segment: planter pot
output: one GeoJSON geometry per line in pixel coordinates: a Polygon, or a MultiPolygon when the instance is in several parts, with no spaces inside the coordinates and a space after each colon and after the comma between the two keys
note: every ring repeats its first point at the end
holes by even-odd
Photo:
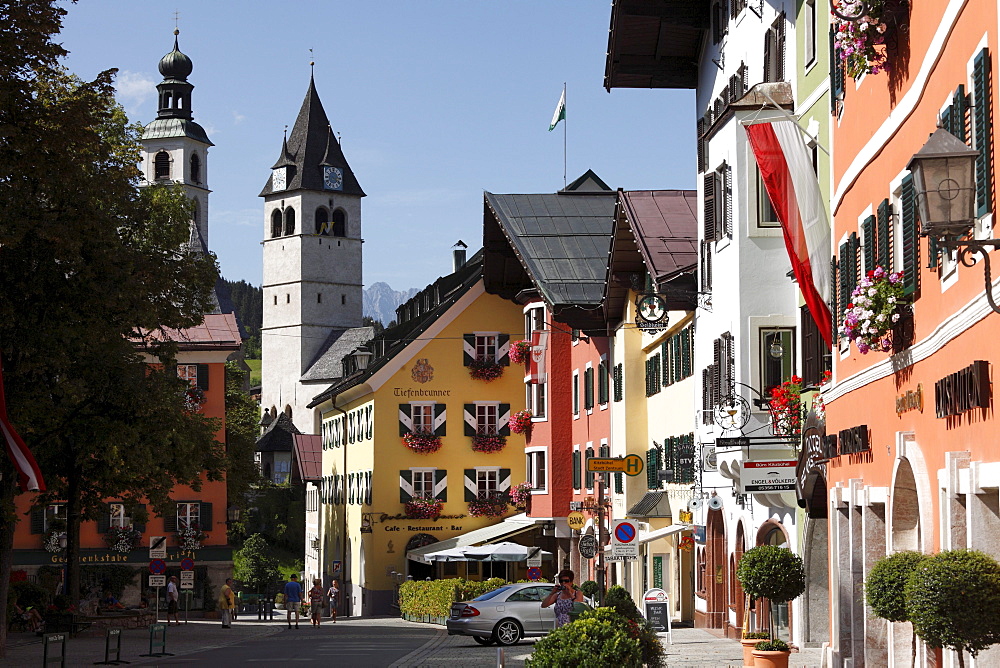
{"type": "Polygon", "coordinates": [[[755,666],[755,662],[753,652],[754,645],[763,639],[740,639],[743,651],[743,663],[744,667],[755,666]]]}
{"type": "Polygon", "coordinates": [[[789,659],[790,651],[765,651],[753,650],[752,653],[755,668],[787,668],[789,659]]]}

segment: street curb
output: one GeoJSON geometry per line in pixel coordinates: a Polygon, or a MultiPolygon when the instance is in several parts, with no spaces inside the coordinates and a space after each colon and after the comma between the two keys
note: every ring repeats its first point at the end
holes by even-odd
{"type": "Polygon", "coordinates": [[[448,639],[448,635],[445,629],[439,628],[436,635],[430,640],[415,650],[401,658],[389,666],[389,668],[407,668],[418,665],[418,661],[429,656],[448,639]]]}
{"type": "MultiPolygon", "coordinates": [[[[268,637],[279,633],[282,629],[280,625],[274,625],[268,624],[269,630],[250,637],[234,638],[228,641],[204,646],[194,649],[177,651],[172,655],[178,657],[226,647],[242,643],[251,640],[268,637]]],[[[146,660],[132,661],[132,665],[143,665],[158,664],[163,658],[157,657],[146,660]]]]}

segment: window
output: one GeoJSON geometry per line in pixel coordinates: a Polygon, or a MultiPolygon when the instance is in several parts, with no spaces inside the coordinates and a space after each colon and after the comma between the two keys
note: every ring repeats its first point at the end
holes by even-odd
{"type": "Polygon", "coordinates": [[[757,188],[757,224],[759,228],[780,228],[780,223],[776,212],[773,206],[763,181],[759,168],[755,168],[757,188]]]}
{"type": "Polygon", "coordinates": [[[760,355],[761,393],[766,397],[770,397],[772,389],[791,378],[794,373],[794,362],[796,358],[794,329],[788,328],[760,329],[760,355]],[[777,358],[771,352],[776,352],[779,346],[782,352],[777,358]],[[771,351],[774,345],[776,350],[771,351]]]}
{"type": "Polygon", "coordinates": [[[271,477],[272,481],[276,484],[285,484],[289,481],[291,470],[291,462],[290,457],[286,458],[280,458],[276,457],[273,466],[273,473],[271,477]]]}
{"type": "Polygon", "coordinates": [[[64,523],[67,521],[67,504],[52,504],[47,506],[46,505],[44,516],[44,531],[49,531],[54,523],[58,521],[64,523]]]}
{"type": "Polygon", "coordinates": [[[838,259],[838,303],[839,311],[838,322],[842,322],[848,304],[852,293],[858,282],[858,269],[860,245],[860,241],[856,233],[852,232],[845,242],[840,245],[838,259]]]}
{"type": "Polygon", "coordinates": [[[346,237],[346,226],[347,222],[346,213],[341,209],[337,209],[332,213],[333,229],[333,235],[336,237],[346,237]]]}
{"type": "Polygon", "coordinates": [[[661,370],[661,354],[657,353],[646,360],[645,365],[646,387],[646,396],[649,397],[659,392],[661,388],[660,372],[661,370]]]}
{"type": "Polygon", "coordinates": [[[498,404],[476,404],[476,413],[477,435],[496,435],[498,432],[498,404]]]}
{"type": "Polygon", "coordinates": [[[282,217],[281,213],[277,208],[272,212],[271,219],[271,237],[276,238],[281,236],[282,224],[282,217]]]}
{"type": "Polygon", "coordinates": [[[285,211],[284,231],[284,235],[289,236],[295,234],[295,211],[293,207],[288,207],[285,211]]]}
{"type": "Polygon", "coordinates": [[[729,6],[730,0],[715,0],[712,5],[712,25],[713,43],[718,44],[728,32],[729,6]]]}
{"type": "Polygon", "coordinates": [[[170,155],[165,151],[159,151],[154,158],[154,179],[170,179],[170,155]]]}
{"type": "Polygon", "coordinates": [[[532,383],[526,385],[526,402],[532,413],[532,416],[536,418],[542,418],[546,417],[546,383],[532,383]]]}
{"type": "Polygon", "coordinates": [[[534,307],[525,311],[525,336],[530,338],[532,331],[539,331],[544,329],[544,307],[534,307]]]}
{"type": "Polygon", "coordinates": [[[782,11],[765,34],[764,57],[764,82],[780,82],[785,80],[785,70],[784,66],[785,56],[785,15],[782,11]]]}
{"type": "Polygon", "coordinates": [[[582,481],[582,455],[579,449],[575,449],[572,454],[572,465],[573,485],[574,489],[581,489],[582,481]]]}
{"type": "Polygon", "coordinates": [[[990,67],[991,62],[988,49],[984,48],[977,55],[974,60],[972,83],[973,95],[972,133],[973,147],[980,152],[976,160],[976,184],[977,216],[982,216],[990,211],[992,195],[991,163],[992,155],[992,140],[991,99],[992,87],[990,67]]]}
{"type": "Polygon", "coordinates": [[[479,499],[487,499],[497,495],[498,490],[499,476],[499,469],[490,469],[488,470],[477,470],[476,476],[477,482],[477,493],[479,499]]]}
{"type": "Polygon", "coordinates": [[[434,494],[435,478],[433,469],[428,469],[420,470],[414,469],[412,472],[412,480],[413,498],[434,498],[434,494]]]}
{"type": "Polygon", "coordinates": [[[201,168],[200,159],[197,154],[192,154],[190,158],[190,181],[196,184],[201,184],[201,168]]]}
{"type": "Polygon", "coordinates": [[[817,28],[816,0],[806,0],[804,4],[804,10],[805,32],[804,36],[805,58],[805,66],[810,66],[816,61],[817,28]]]}
{"type": "Polygon", "coordinates": [[[702,241],[700,245],[700,290],[704,293],[710,293],[712,289],[712,275],[713,253],[711,246],[711,241],[702,241]]]}
{"type": "Polygon", "coordinates": [[[196,502],[179,502],[177,505],[177,529],[181,530],[189,528],[200,528],[200,503],[196,502]]]}
{"type": "Polygon", "coordinates": [[[110,519],[109,524],[111,527],[122,528],[130,525],[130,518],[126,517],[125,510],[125,505],[122,503],[109,503],[109,509],[110,519]]]}
{"type": "Polygon", "coordinates": [[[546,488],[546,451],[533,451],[527,453],[526,470],[527,478],[532,490],[544,491],[546,488]]]}
{"type": "Polygon", "coordinates": [[[198,364],[177,364],[177,373],[178,377],[188,382],[191,387],[196,387],[198,384],[198,364]]]}
{"type": "Polygon", "coordinates": [[[412,417],[413,433],[424,434],[428,434],[433,433],[434,427],[434,404],[412,404],[412,417]]]}
{"type": "Polygon", "coordinates": [[[579,372],[574,372],[572,382],[572,397],[573,415],[579,415],[580,411],[580,381],[579,372]]]}
{"type": "Polygon", "coordinates": [[[315,234],[320,235],[328,235],[330,231],[329,219],[329,215],[325,207],[320,207],[316,209],[314,218],[315,226],[315,234]]]}
{"type": "Polygon", "coordinates": [[[802,331],[802,343],[803,349],[802,353],[803,367],[802,377],[804,386],[818,386],[821,382],[825,371],[831,369],[831,350],[827,347],[818,327],[807,305],[803,305],[800,309],[800,319],[802,331]]]}
{"type": "Polygon", "coordinates": [[[495,361],[497,352],[497,335],[475,335],[475,342],[476,359],[480,361],[495,361]]]}

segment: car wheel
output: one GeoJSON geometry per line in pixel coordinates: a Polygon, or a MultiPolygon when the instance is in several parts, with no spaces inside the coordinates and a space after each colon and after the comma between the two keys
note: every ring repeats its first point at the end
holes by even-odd
{"type": "Polygon", "coordinates": [[[472,636],[475,641],[479,644],[485,646],[493,645],[494,641],[492,637],[472,636]]]}
{"type": "Polygon", "coordinates": [[[498,623],[494,629],[493,638],[498,645],[505,646],[516,645],[523,636],[523,632],[520,625],[516,620],[510,619],[505,619],[498,623]]]}

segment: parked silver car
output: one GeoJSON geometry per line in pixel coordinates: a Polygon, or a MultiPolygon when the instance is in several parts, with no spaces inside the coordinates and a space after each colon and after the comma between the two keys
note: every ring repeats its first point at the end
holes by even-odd
{"type": "Polygon", "coordinates": [[[543,636],[554,629],[556,621],[554,607],[542,608],[541,603],[554,587],[552,583],[520,583],[506,585],[467,602],[457,602],[452,605],[447,625],[448,635],[468,635],[481,645],[514,645],[524,637],[543,636]]]}

